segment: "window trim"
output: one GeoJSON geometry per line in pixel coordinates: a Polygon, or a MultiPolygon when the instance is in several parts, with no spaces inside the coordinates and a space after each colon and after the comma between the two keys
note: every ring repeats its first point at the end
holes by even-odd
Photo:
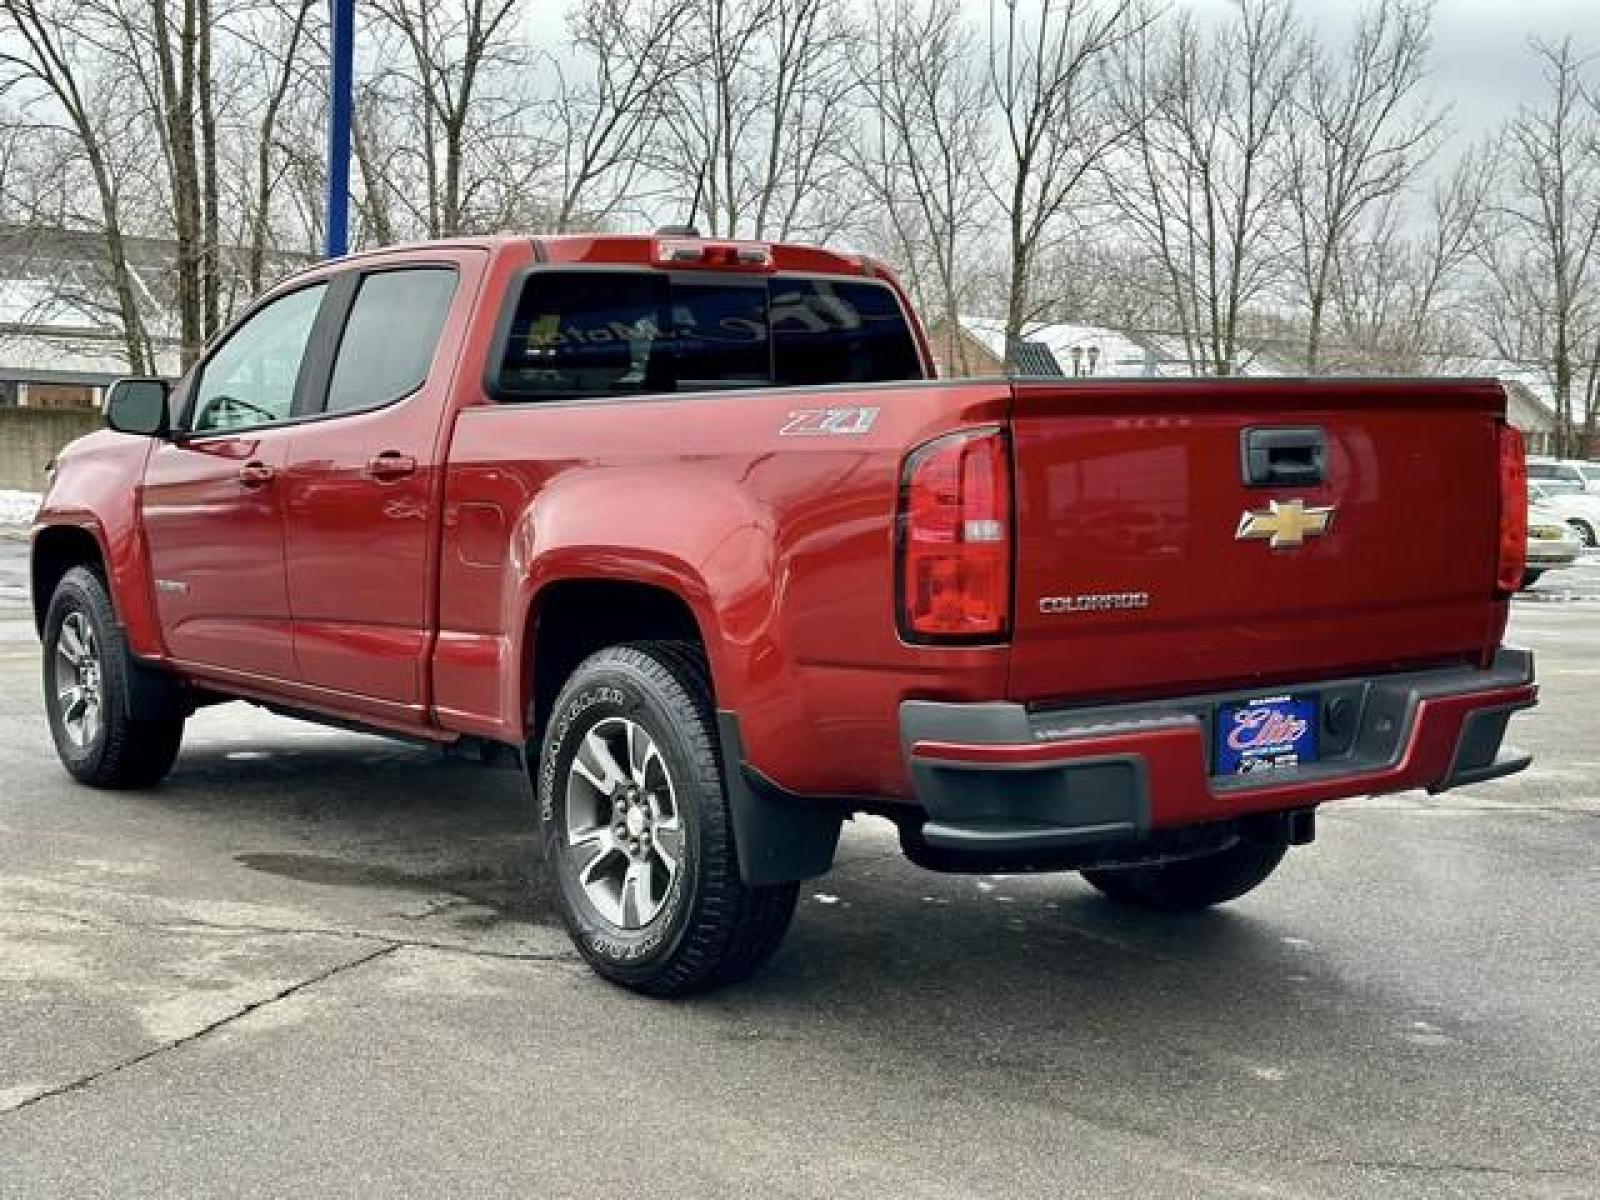
{"type": "Polygon", "coordinates": [[[901,293],[885,279],[866,275],[831,272],[779,271],[770,272],[672,271],[646,266],[612,263],[538,263],[520,268],[508,282],[494,326],[482,371],[481,384],[485,395],[494,405],[531,405],[609,401],[665,400],[690,396],[739,394],[753,392],[787,392],[841,387],[858,388],[932,381],[917,332],[918,326],[901,293]],[[517,309],[530,277],[551,273],[598,273],[682,277],[693,280],[722,280],[749,285],[787,279],[847,282],[880,288],[890,296],[905,322],[918,368],[924,373],[916,379],[843,382],[832,384],[791,384],[769,383],[687,391],[654,391],[575,396],[557,393],[546,399],[508,391],[500,385],[500,375],[517,309]]]}
{"type": "Polygon", "coordinates": [[[427,378],[414,391],[380,404],[328,413],[326,405],[338,348],[361,281],[367,276],[406,270],[441,269],[450,271],[456,279],[446,324],[462,300],[460,260],[427,258],[366,266],[352,265],[309,278],[295,286],[261,296],[237,317],[194,368],[179,381],[174,390],[183,390],[181,422],[175,439],[186,442],[217,439],[263,430],[274,430],[375,412],[407,401],[425,387],[437,367],[439,345],[435,349],[427,378]],[[297,380],[289,417],[277,421],[233,430],[192,431],[187,428],[205,371],[217,353],[258,313],[279,300],[319,285],[327,289],[313,325],[297,380]]]}
{"type": "Polygon", "coordinates": [[[251,305],[228,327],[178,385],[185,391],[180,420],[175,431],[176,439],[187,442],[232,437],[261,430],[280,428],[296,422],[302,393],[309,383],[307,370],[313,345],[333,294],[334,276],[323,275],[308,279],[296,286],[264,295],[251,305]],[[279,420],[229,429],[195,430],[191,428],[205,375],[223,349],[261,313],[275,304],[316,287],[325,289],[309,333],[292,394],[289,415],[279,420]]]}

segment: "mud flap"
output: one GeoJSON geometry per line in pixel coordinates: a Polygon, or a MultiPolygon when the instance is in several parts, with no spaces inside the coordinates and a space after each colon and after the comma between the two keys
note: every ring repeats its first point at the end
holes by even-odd
{"type": "Polygon", "coordinates": [[[132,721],[171,720],[187,717],[193,711],[179,678],[167,670],[144,662],[127,649],[128,641],[124,627],[117,625],[115,650],[123,657],[127,683],[124,696],[124,715],[132,721]]]}
{"type": "Polygon", "coordinates": [[[826,874],[832,866],[845,811],[837,802],[788,794],[745,763],[737,716],[729,711],[717,712],[723,776],[731,810],[741,877],[748,886],[765,886],[798,881],[826,874]]]}

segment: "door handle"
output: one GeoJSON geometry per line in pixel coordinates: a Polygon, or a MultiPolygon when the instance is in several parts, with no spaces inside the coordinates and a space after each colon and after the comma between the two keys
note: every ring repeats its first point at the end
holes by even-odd
{"type": "Polygon", "coordinates": [[[273,480],[275,473],[272,467],[260,461],[251,461],[240,468],[238,476],[242,484],[248,488],[256,488],[268,484],[273,480]]]}
{"type": "Polygon", "coordinates": [[[1253,428],[1244,430],[1241,436],[1241,461],[1243,481],[1247,486],[1262,487],[1280,486],[1311,487],[1325,482],[1327,466],[1327,437],[1319,427],[1285,427],[1281,428],[1253,428]]]}
{"type": "Polygon", "coordinates": [[[380,481],[394,480],[407,477],[415,473],[417,469],[417,462],[414,457],[393,452],[386,452],[370,459],[366,467],[365,473],[368,477],[380,481]]]}

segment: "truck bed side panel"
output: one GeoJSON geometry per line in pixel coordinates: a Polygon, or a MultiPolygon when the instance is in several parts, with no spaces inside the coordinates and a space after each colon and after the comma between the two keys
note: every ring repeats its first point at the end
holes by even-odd
{"type": "Polygon", "coordinates": [[[901,643],[894,615],[894,515],[904,454],[919,442],[963,425],[999,424],[1010,401],[1007,384],[992,382],[710,393],[670,398],[468,407],[456,421],[446,485],[436,689],[439,719],[448,727],[516,741],[524,731],[531,624],[546,588],[574,579],[647,582],[679,594],[699,621],[710,655],[719,707],[738,711],[748,760],[778,783],[796,792],[893,796],[907,790],[898,736],[898,705],[906,698],[993,699],[1005,690],[1007,646],[928,648],[901,643]],[[877,409],[870,423],[843,422],[844,433],[828,433],[813,415],[830,408],[877,409]]]}

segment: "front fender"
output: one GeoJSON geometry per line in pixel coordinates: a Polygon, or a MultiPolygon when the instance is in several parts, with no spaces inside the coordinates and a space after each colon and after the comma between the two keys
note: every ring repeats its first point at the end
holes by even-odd
{"type": "MultiPolygon", "coordinates": [[[[104,431],[91,434],[73,443],[58,456],[55,477],[43,500],[32,531],[33,581],[41,579],[41,555],[50,540],[52,530],[68,528],[90,534],[98,547],[117,617],[124,630],[130,651],[140,658],[159,659],[165,652],[154,602],[147,549],[139,516],[139,491],[146,463],[154,444],[151,440],[104,431]]],[[[50,598],[35,596],[36,610],[42,611],[50,598]]]]}

